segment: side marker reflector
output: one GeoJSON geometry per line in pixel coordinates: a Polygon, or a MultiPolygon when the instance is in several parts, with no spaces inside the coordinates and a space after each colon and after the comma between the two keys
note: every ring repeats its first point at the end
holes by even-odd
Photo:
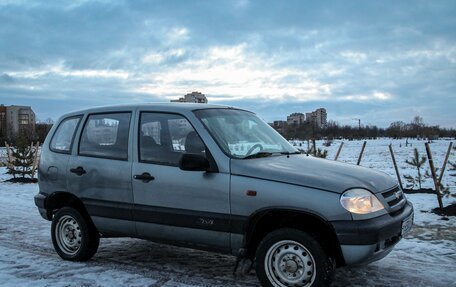
{"type": "Polygon", "coordinates": [[[247,196],[256,196],[257,195],[257,191],[253,190],[247,190],[246,193],[247,196]]]}

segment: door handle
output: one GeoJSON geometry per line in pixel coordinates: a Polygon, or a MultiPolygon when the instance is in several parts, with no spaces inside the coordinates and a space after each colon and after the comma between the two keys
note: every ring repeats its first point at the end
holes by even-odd
{"type": "Polygon", "coordinates": [[[134,175],[134,177],[133,178],[137,180],[141,180],[141,181],[146,183],[151,181],[155,179],[153,176],[146,172],[143,173],[138,175],[134,175]]]}
{"type": "Polygon", "coordinates": [[[72,168],[71,167],[70,172],[74,173],[79,176],[82,176],[80,175],[86,174],[86,172],[83,167],[80,166],[76,168],[72,168]]]}

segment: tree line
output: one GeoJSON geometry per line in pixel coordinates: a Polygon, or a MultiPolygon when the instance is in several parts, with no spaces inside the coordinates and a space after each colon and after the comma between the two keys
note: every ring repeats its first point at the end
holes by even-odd
{"type": "MultiPolygon", "coordinates": [[[[452,128],[443,128],[437,125],[428,125],[424,123],[423,118],[417,115],[410,123],[399,121],[392,122],[387,128],[380,128],[374,125],[363,125],[356,127],[348,125],[341,125],[334,121],[330,121],[323,127],[319,127],[310,123],[306,122],[300,125],[286,125],[276,130],[288,139],[320,139],[324,138],[329,139],[341,138],[350,139],[374,139],[379,137],[402,138],[413,138],[434,139],[438,137],[443,137],[456,138],[456,129],[452,128]]],[[[30,128],[22,129],[18,135],[7,137],[5,131],[0,130],[0,146],[4,146],[5,142],[15,145],[19,139],[23,140],[43,143],[49,131],[52,127],[54,123],[50,118],[46,120],[37,122],[34,129],[30,128]]]]}
{"type": "Polygon", "coordinates": [[[5,146],[5,142],[15,147],[19,142],[25,142],[29,143],[34,142],[38,142],[43,143],[48,133],[52,127],[54,123],[52,119],[48,119],[44,121],[39,121],[34,125],[22,126],[19,130],[18,134],[12,135],[7,135],[6,130],[0,129],[0,146],[5,146]]]}
{"type": "Polygon", "coordinates": [[[428,125],[424,123],[422,117],[416,116],[409,124],[402,121],[397,121],[393,122],[386,128],[380,128],[374,125],[357,126],[341,125],[334,121],[330,121],[322,128],[307,122],[300,125],[286,125],[276,130],[288,139],[320,139],[324,138],[329,139],[339,138],[352,139],[374,139],[379,137],[402,138],[413,138],[434,139],[440,137],[445,137],[456,138],[456,129],[452,128],[443,128],[437,125],[428,125]]]}

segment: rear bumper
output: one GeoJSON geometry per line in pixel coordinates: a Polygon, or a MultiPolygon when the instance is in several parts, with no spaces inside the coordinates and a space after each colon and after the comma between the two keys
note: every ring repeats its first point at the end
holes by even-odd
{"type": "Polygon", "coordinates": [[[40,214],[44,219],[49,220],[51,219],[46,208],[46,201],[47,195],[40,193],[38,193],[34,198],[35,204],[37,207],[40,214]]]}
{"type": "Polygon", "coordinates": [[[395,245],[399,242],[402,237],[402,222],[411,216],[413,217],[413,206],[408,201],[401,212],[392,216],[388,214],[372,219],[356,221],[338,221],[332,222],[340,243],[342,252],[347,265],[351,265],[366,264],[381,259],[390,253],[395,245]]]}

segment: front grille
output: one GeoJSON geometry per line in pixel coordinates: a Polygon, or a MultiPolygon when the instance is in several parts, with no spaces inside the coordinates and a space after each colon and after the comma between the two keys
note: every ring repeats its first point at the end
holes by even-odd
{"type": "Polygon", "coordinates": [[[388,202],[389,206],[391,207],[395,205],[401,201],[403,197],[401,194],[401,197],[397,198],[394,199],[388,202]]]}
{"type": "Polygon", "coordinates": [[[402,191],[398,187],[395,188],[382,193],[382,195],[385,200],[390,208],[393,208],[400,204],[404,199],[404,195],[402,191]]]}
{"type": "Polygon", "coordinates": [[[393,189],[385,192],[383,193],[382,194],[384,198],[387,198],[392,196],[396,192],[399,190],[399,187],[397,187],[393,189]]]}
{"type": "Polygon", "coordinates": [[[394,217],[402,213],[402,212],[405,208],[405,204],[397,210],[395,211],[389,212],[389,214],[393,217],[394,217]]]}

